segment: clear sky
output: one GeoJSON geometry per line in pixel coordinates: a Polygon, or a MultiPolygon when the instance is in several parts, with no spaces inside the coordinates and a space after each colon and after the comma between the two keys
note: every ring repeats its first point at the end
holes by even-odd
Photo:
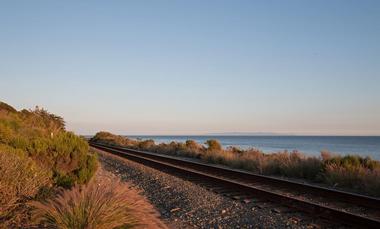
{"type": "Polygon", "coordinates": [[[352,1],[346,0],[294,1],[132,1],[17,1],[0,1],[0,99],[20,109],[38,105],[64,117],[67,122],[67,128],[81,134],[92,134],[101,129],[122,134],[197,134],[221,132],[267,132],[320,135],[380,135],[380,1],[352,1]]]}

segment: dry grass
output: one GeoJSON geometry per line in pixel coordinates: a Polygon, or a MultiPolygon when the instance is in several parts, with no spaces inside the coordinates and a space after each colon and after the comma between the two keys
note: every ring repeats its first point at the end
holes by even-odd
{"type": "Polygon", "coordinates": [[[16,207],[20,200],[31,198],[36,195],[41,187],[48,185],[49,181],[49,174],[36,165],[33,160],[23,155],[22,151],[18,151],[4,145],[0,145],[0,216],[2,216],[12,209],[16,207]]]}
{"type": "Polygon", "coordinates": [[[339,156],[330,157],[332,156],[325,157],[324,162],[324,171],[321,175],[324,181],[329,184],[333,186],[343,187],[347,187],[354,190],[359,190],[367,194],[375,196],[380,196],[380,163],[371,159],[367,157],[365,158],[357,156],[348,155],[343,157],[339,156]]]}
{"type": "Polygon", "coordinates": [[[35,212],[35,220],[41,222],[48,227],[63,228],[70,228],[74,229],[85,228],[95,228],[104,229],[113,228],[124,225],[131,226],[135,224],[135,220],[131,215],[131,211],[127,203],[128,201],[128,197],[126,187],[116,183],[100,182],[102,183],[92,182],[90,184],[82,187],[78,186],[63,192],[55,199],[47,201],[46,203],[34,202],[33,206],[37,208],[35,212]]]}
{"type": "Polygon", "coordinates": [[[104,172],[101,168],[95,179],[91,181],[88,185],[80,186],[76,186],[69,190],[64,191],[55,198],[44,203],[36,202],[32,204],[36,209],[34,212],[34,220],[41,225],[53,228],[87,229],[97,228],[97,229],[120,228],[165,228],[165,225],[159,223],[152,206],[147,204],[146,200],[137,195],[136,190],[130,189],[128,185],[122,182],[112,174],[104,172]]]}
{"type": "Polygon", "coordinates": [[[18,150],[13,149],[4,145],[0,145],[0,221],[11,216],[12,211],[23,201],[34,197],[42,187],[48,185],[49,181],[50,175],[35,164],[33,160],[23,155],[23,152],[18,150]]]}

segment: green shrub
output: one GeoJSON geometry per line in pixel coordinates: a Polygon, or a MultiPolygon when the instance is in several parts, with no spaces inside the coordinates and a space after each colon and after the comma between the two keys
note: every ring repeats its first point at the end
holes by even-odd
{"type": "Polygon", "coordinates": [[[64,188],[71,188],[75,183],[75,178],[71,176],[58,173],[55,173],[54,178],[55,184],[64,188]]]}
{"type": "Polygon", "coordinates": [[[65,131],[65,123],[62,118],[37,107],[33,110],[23,110],[18,112],[13,108],[6,104],[0,102],[0,143],[8,145],[12,148],[22,150],[40,166],[49,171],[53,174],[53,180],[59,185],[66,186],[71,186],[75,183],[84,183],[88,181],[96,169],[97,162],[93,155],[88,154],[89,147],[86,141],[70,132],[65,131]]]}
{"type": "Polygon", "coordinates": [[[97,156],[96,154],[92,154],[87,157],[85,166],[80,167],[79,169],[75,171],[75,175],[79,178],[77,180],[79,184],[84,184],[88,182],[94,174],[96,170],[98,165],[98,161],[97,156]]]}
{"type": "Polygon", "coordinates": [[[89,148],[87,142],[72,133],[68,132],[64,132],[57,135],[52,141],[50,147],[53,157],[51,160],[54,162],[53,169],[55,171],[57,184],[62,186],[69,187],[75,183],[82,184],[88,182],[96,170],[97,166],[97,159],[95,155],[89,153],[89,148]]]}

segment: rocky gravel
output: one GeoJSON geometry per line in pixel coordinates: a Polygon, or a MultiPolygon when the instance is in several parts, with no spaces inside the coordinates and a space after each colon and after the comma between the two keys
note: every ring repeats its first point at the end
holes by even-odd
{"type": "Polygon", "coordinates": [[[142,190],[142,193],[156,208],[160,212],[162,220],[171,228],[315,228],[326,227],[327,223],[318,219],[314,219],[308,215],[286,209],[280,205],[257,199],[247,203],[214,193],[199,185],[166,173],[114,155],[97,150],[99,153],[99,159],[105,169],[117,175],[123,180],[130,182],[138,188],[142,190]]]}

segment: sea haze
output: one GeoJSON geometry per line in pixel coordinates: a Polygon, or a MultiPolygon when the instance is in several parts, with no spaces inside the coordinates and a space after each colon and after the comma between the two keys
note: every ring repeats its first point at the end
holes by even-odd
{"type": "Polygon", "coordinates": [[[194,140],[202,144],[209,139],[218,139],[224,147],[235,146],[245,149],[250,148],[256,148],[268,153],[282,151],[286,150],[290,151],[297,150],[309,155],[320,155],[321,151],[326,150],[333,153],[342,154],[357,154],[363,156],[369,156],[380,161],[380,136],[235,136],[223,136],[217,135],[213,136],[209,135],[197,136],[151,136],[146,135],[142,136],[126,136],[135,139],[152,139],[157,143],[168,143],[172,141],[184,142],[189,139],[194,140]]]}

